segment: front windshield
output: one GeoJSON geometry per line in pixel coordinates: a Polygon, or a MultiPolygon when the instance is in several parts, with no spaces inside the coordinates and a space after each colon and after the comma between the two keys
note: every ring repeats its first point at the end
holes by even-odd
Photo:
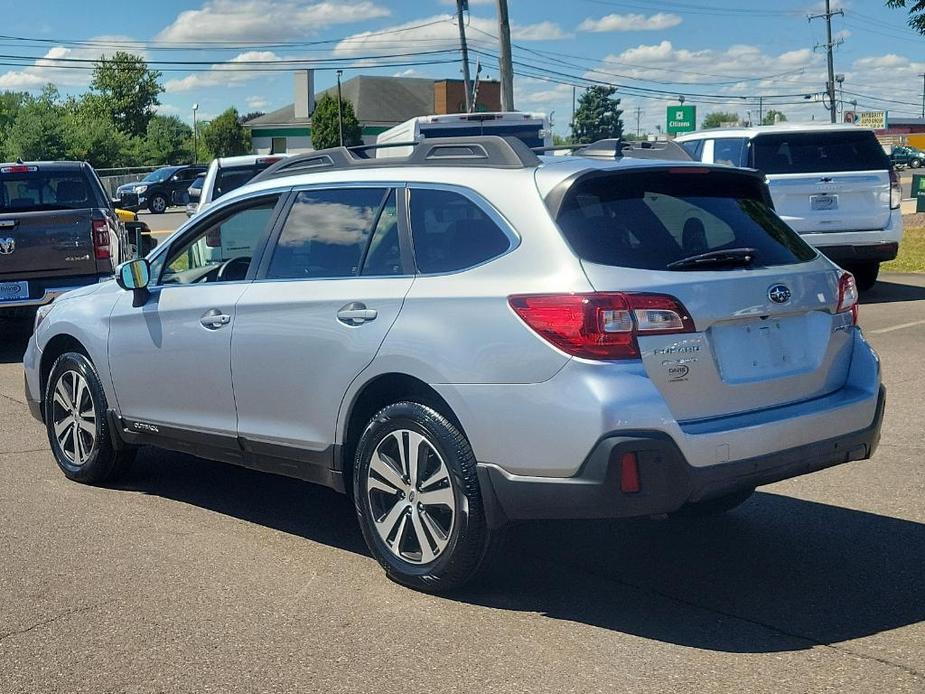
{"type": "Polygon", "coordinates": [[[176,169],[169,167],[164,167],[148,174],[142,181],[145,182],[162,182],[171,176],[176,169]]]}

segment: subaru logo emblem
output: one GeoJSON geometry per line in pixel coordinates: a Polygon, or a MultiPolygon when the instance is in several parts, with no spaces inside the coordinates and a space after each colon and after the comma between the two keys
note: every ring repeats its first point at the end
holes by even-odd
{"type": "Polygon", "coordinates": [[[0,241],[0,254],[8,255],[13,253],[15,250],[15,240],[12,238],[2,238],[0,241]]]}
{"type": "Polygon", "coordinates": [[[790,301],[792,294],[789,288],[782,284],[776,284],[769,288],[768,292],[768,296],[771,301],[777,304],[785,304],[790,301]]]}

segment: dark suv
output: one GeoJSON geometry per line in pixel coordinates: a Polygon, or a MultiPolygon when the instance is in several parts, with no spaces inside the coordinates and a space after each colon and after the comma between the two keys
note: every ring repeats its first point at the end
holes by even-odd
{"type": "Polygon", "coordinates": [[[158,214],[164,213],[170,205],[175,193],[185,191],[197,177],[204,174],[208,168],[203,165],[165,166],[150,173],[140,181],[124,184],[118,187],[117,192],[121,208],[135,211],[146,208],[153,213],[158,214]]]}
{"type": "Polygon", "coordinates": [[[897,146],[892,149],[890,157],[892,163],[897,166],[907,166],[911,168],[920,168],[925,162],[925,152],[909,146],[897,146]]]}

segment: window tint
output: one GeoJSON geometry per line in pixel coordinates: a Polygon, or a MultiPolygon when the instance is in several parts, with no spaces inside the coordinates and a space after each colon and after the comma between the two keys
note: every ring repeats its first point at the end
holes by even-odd
{"type": "Polygon", "coordinates": [[[708,251],[747,247],[755,249],[755,265],[768,266],[808,261],[817,254],[767,206],[762,182],[752,177],[732,172],[715,171],[705,174],[675,174],[660,172],[600,175],[578,181],[565,196],[557,222],[578,257],[595,263],[632,268],[663,270],[672,262],[708,251]]]}
{"type": "Polygon", "coordinates": [[[745,159],[747,140],[744,138],[719,138],[714,141],[714,163],[733,166],[745,166],[745,159]]]}
{"type": "Polygon", "coordinates": [[[359,274],[359,268],[386,191],[382,189],[343,189],[335,190],[302,191],[297,197],[285,222],[267,273],[267,278],[331,278],[355,276],[359,274]]]}
{"type": "Polygon", "coordinates": [[[376,276],[399,275],[403,273],[399,236],[398,218],[394,191],[392,191],[380,213],[369,246],[363,268],[362,275],[376,276]]]}
{"type": "MultiPolygon", "coordinates": [[[[159,258],[166,258],[165,266],[161,275],[161,284],[185,284],[242,280],[246,277],[256,245],[271,219],[279,196],[274,196],[204,222],[187,242],[169,250],[166,256],[162,253],[159,258]]],[[[159,269],[156,264],[151,275],[156,276],[159,269]]]]}
{"type": "Polygon", "coordinates": [[[80,171],[56,172],[43,172],[39,170],[19,173],[0,174],[0,211],[5,212],[9,211],[20,212],[62,209],[82,209],[96,206],[95,198],[88,182],[80,171]]]}
{"type": "Polygon", "coordinates": [[[695,160],[700,161],[704,143],[704,140],[693,140],[680,143],[682,148],[695,160]]]}
{"type": "Polygon", "coordinates": [[[853,171],[886,170],[890,166],[888,157],[871,131],[839,131],[835,132],[786,133],[767,134],[756,137],[753,146],[755,167],[769,174],[788,173],[819,173],[853,171]]]}
{"type": "Polygon", "coordinates": [[[411,223],[416,263],[420,272],[427,273],[450,272],[472,267],[504,253],[510,248],[510,239],[484,211],[473,202],[459,193],[439,190],[416,189],[411,192],[411,223]]]}

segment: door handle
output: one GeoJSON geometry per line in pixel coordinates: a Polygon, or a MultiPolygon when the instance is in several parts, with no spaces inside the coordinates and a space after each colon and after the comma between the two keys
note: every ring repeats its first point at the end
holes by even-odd
{"type": "Polygon", "coordinates": [[[376,310],[367,308],[366,305],[360,302],[353,302],[346,305],[339,310],[336,315],[338,320],[348,325],[355,326],[377,319],[378,313],[376,310]]]}
{"type": "Polygon", "coordinates": [[[208,311],[201,317],[200,322],[203,327],[212,330],[216,330],[224,326],[229,324],[231,320],[231,316],[223,313],[218,309],[213,308],[208,311]]]}

